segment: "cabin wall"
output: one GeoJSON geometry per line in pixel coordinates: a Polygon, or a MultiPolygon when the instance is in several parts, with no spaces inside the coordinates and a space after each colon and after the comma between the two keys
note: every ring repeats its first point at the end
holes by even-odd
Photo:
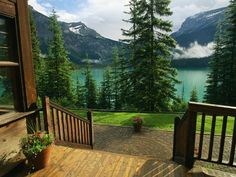
{"type": "MultiPolygon", "coordinates": [[[[18,57],[19,69],[17,70],[19,77],[16,81],[16,85],[14,85],[14,90],[19,96],[13,100],[16,102],[15,111],[18,112],[25,112],[33,110],[37,108],[36,103],[37,98],[35,82],[32,57],[32,52],[29,21],[27,0],[0,0],[0,14],[7,17],[14,18],[16,23],[17,42],[18,52],[18,57]]],[[[8,171],[13,167],[17,165],[25,157],[21,155],[19,143],[21,138],[27,134],[27,124],[30,124],[35,121],[34,116],[26,120],[25,118],[19,120],[16,116],[15,120],[8,123],[1,124],[0,129],[0,177],[8,171]]],[[[0,124],[8,114],[3,111],[0,110],[0,124]]]]}
{"type": "Polygon", "coordinates": [[[0,176],[2,176],[7,172],[13,168],[23,160],[24,160],[24,157],[20,151],[20,139],[27,134],[26,129],[26,121],[24,118],[13,123],[11,123],[0,128],[0,176]]]}

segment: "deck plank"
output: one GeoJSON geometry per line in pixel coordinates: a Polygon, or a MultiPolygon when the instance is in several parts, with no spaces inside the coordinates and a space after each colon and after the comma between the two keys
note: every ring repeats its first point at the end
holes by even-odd
{"type": "Polygon", "coordinates": [[[82,177],[112,177],[110,176],[119,177],[150,176],[154,175],[159,176],[169,175],[172,176],[182,176],[177,174],[179,170],[175,170],[178,169],[181,171],[182,166],[179,167],[175,164],[158,161],[157,160],[145,157],[125,155],[93,150],[79,149],[75,149],[67,147],[59,146],[55,146],[53,152],[51,162],[49,166],[30,175],[32,177],[41,177],[45,176],[50,177],[58,177],[62,176],[71,177],[75,176],[82,177]],[[172,175],[172,172],[177,173],[172,175]]]}

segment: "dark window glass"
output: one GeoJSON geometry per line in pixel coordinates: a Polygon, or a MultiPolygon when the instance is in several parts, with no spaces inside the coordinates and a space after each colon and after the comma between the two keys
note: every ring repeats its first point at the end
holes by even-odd
{"type": "Polygon", "coordinates": [[[0,68],[0,108],[13,108],[14,103],[13,94],[13,76],[12,69],[6,68],[0,68]]]}
{"type": "Polygon", "coordinates": [[[6,17],[0,15],[0,69],[0,115],[3,114],[2,110],[7,110],[12,111],[10,110],[16,109],[19,101],[20,83],[19,78],[19,69],[18,65],[13,65],[11,66],[7,65],[7,62],[14,62],[15,64],[19,64],[17,50],[17,43],[16,34],[15,19],[6,17]]]}
{"type": "Polygon", "coordinates": [[[15,30],[11,27],[14,27],[14,20],[12,19],[7,18],[0,16],[0,61],[15,61],[16,57],[16,52],[14,52],[14,50],[16,51],[16,43],[14,42],[12,42],[16,40],[16,38],[14,33],[13,31],[15,30]]]}

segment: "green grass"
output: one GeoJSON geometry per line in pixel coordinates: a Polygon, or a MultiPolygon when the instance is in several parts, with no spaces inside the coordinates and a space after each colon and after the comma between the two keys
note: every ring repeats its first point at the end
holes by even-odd
{"type": "MultiPolygon", "coordinates": [[[[173,131],[174,129],[174,121],[175,117],[180,116],[182,116],[180,114],[170,113],[140,113],[120,112],[93,112],[93,117],[94,123],[99,124],[111,125],[124,126],[132,126],[132,118],[137,117],[141,117],[145,120],[143,126],[157,129],[164,130],[173,131]]],[[[230,117],[228,118],[227,127],[227,131],[226,131],[228,135],[232,135],[233,130],[234,118],[230,117]]],[[[222,123],[223,121],[223,117],[217,117],[217,119],[215,129],[215,133],[217,134],[221,134],[222,123]]],[[[206,116],[205,125],[205,133],[210,133],[211,129],[211,125],[212,117],[208,116],[206,116]]],[[[77,110],[71,110],[75,113],[83,117],[86,117],[86,113],[85,111],[77,110]]],[[[197,129],[198,133],[200,131],[201,121],[201,117],[199,114],[197,121],[197,129]]]]}

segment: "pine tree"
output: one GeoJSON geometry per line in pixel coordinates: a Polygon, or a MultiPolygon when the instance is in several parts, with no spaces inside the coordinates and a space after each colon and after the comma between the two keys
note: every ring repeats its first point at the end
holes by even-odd
{"type": "Polygon", "coordinates": [[[190,99],[190,101],[194,102],[198,102],[197,91],[196,87],[195,86],[191,92],[190,99]]]}
{"type": "Polygon", "coordinates": [[[112,87],[113,83],[112,78],[112,72],[110,67],[107,67],[103,74],[103,80],[101,84],[101,90],[99,98],[99,108],[106,109],[111,109],[112,107],[112,99],[113,101],[112,96],[113,89],[112,87]]]}
{"type": "Polygon", "coordinates": [[[129,69],[129,61],[126,57],[126,53],[124,49],[121,52],[121,57],[120,55],[118,64],[119,72],[118,76],[119,90],[119,99],[121,106],[122,109],[126,109],[129,108],[130,105],[132,105],[132,102],[128,101],[131,100],[133,99],[129,97],[132,95],[130,93],[130,88],[132,88],[131,84],[130,86],[129,69]]]}
{"type": "Polygon", "coordinates": [[[224,38],[224,43],[223,41],[224,46],[222,48],[222,52],[224,55],[224,64],[222,70],[224,69],[224,80],[222,80],[222,84],[220,85],[221,95],[221,100],[223,100],[223,104],[229,105],[236,106],[236,0],[231,0],[226,13],[226,20],[225,22],[227,26],[226,26],[224,38]]]}
{"type": "Polygon", "coordinates": [[[46,88],[45,79],[44,80],[45,68],[45,63],[44,59],[39,55],[41,55],[40,44],[37,35],[37,31],[36,26],[32,15],[32,11],[33,10],[29,9],[30,26],[31,32],[32,50],[32,54],[34,67],[36,84],[37,90],[37,92],[40,97],[44,96],[46,88]]]}
{"type": "Polygon", "coordinates": [[[67,55],[67,52],[64,46],[64,42],[61,29],[59,24],[57,20],[57,17],[55,11],[53,11],[51,16],[50,17],[50,25],[49,29],[52,34],[52,38],[49,45],[48,49],[47,68],[46,67],[47,74],[46,72],[47,87],[46,94],[50,97],[57,100],[64,99],[72,100],[71,76],[71,64],[67,55]]]}
{"type": "Polygon", "coordinates": [[[222,28],[218,29],[218,33],[216,37],[216,45],[213,59],[211,65],[211,71],[208,77],[208,82],[206,94],[205,98],[207,102],[222,104],[236,106],[236,0],[231,0],[225,15],[225,18],[222,24],[222,28]]]}
{"type": "Polygon", "coordinates": [[[217,31],[215,37],[215,42],[214,53],[210,63],[209,62],[211,71],[208,75],[206,90],[206,92],[204,98],[206,102],[211,103],[220,103],[219,94],[220,72],[219,74],[220,68],[220,64],[222,56],[222,52],[221,50],[223,45],[222,42],[223,39],[221,39],[223,31],[222,26],[222,22],[220,21],[217,26],[217,31]]]}
{"type": "Polygon", "coordinates": [[[166,59],[170,56],[170,48],[175,47],[175,42],[168,34],[171,30],[171,22],[162,19],[161,17],[165,17],[172,14],[168,6],[170,2],[169,0],[140,0],[135,2],[135,6],[130,7],[131,18],[129,21],[134,27],[124,34],[132,38],[129,42],[133,50],[133,56],[131,60],[131,73],[132,95],[134,99],[133,101],[135,105],[139,110],[154,111],[167,110],[171,99],[176,99],[174,86],[177,81],[175,78],[177,72],[170,66],[170,61],[166,59]],[[135,7],[133,11],[132,7],[135,7]]]}
{"type": "Polygon", "coordinates": [[[118,110],[121,109],[120,92],[120,88],[119,90],[120,85],[119,80],[119,75],[120,71],[119,64],[119,54],[118,49],[119,48],[115,47],[113,49],[113,56],[112,71],[111,73],[113,86],[112,91],[112,97],[114,101],[114,109],[118,110]]]}
{"type": "Polygon", "coordinates": [[[88,62],[86,65],[86,66],[84,74],[85,76],[85,96],[86,104],[87,108],[96,108],[97,106],[97,93],[95,80],[93,78],[91,71],[91,67],[88,62]]]}
{"type": "Polygon", "coordinates": [[[78,78],[77,77],[76,92],[76,103],[75,103],[78,108],[84,108],[85,106],[85,90],[84,86],[82,86],[78,78]]]}

